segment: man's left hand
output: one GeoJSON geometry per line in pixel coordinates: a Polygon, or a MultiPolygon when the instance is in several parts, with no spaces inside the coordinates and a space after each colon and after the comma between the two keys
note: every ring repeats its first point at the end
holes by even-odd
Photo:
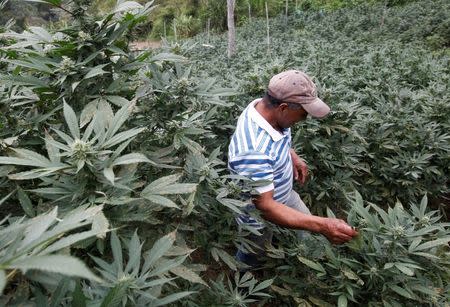
{"type": "Polygon", "coordinates": [[[294,179],[299,182],[299,184],[303,185],[306,181],[308,176],[308,168],[304,160],[302,159],[291,149],[291,154],[293,165],[293,169],[294,179]]]}

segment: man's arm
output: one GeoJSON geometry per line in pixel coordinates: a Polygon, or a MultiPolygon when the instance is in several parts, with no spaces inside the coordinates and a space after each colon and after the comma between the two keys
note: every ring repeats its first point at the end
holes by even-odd
{"type": "Polygon", "coordinates": [[[291,159],[292,159],[293,167],[294,179],[300,183],[302,185],[306,182],[308,174],[308,168],[304,160],[299,157],[294,150],[291,147],[290,151],[291,159]]]}
{"type": "Polygon", "coordinates": [[[358,233],[343,220],[332,218],[327,218],[305,214],[280,203],[275,201],[273,198],[273,190],[268,192],[260,194],[253,199],[253,202],[257,208],[261,211],[263,217],[267,220],[281,226],[296,229],[301,229],[323,234],[330,242],[337,244],[342,244],[352,239],[358,233]]]}

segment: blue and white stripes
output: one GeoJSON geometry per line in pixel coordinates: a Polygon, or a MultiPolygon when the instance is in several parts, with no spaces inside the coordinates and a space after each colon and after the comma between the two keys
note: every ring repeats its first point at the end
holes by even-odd
{"type": "MultiPolygon", "coordinates": [[[[293,175],[292,162],[290,153],[291,143],[291,136],[290,129],[285,129],[282,133],[274,129],[254,107],[261,100],[259,99],[249,104],[240,116],[229,146],[228,157],[228,168],[233,174],[237,174],[245,176],[255,181],[268,180],[272,183],[255,189],[260,193],[262,193],[274,190],[274,199],[279,202],[285,203],[289,197],[293,182],[293,175]]],[[[261,223],[248,216],[241,216],[237,218],[239,223],[249,224],[255,227],[263,227],[261,223]]]]}

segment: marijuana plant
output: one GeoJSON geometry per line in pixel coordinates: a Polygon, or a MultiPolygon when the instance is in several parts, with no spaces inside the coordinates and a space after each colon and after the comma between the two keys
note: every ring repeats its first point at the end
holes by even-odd
{"type": "Polygon", "coordinates": [[[91,207],[82,206],[59,217],[57,206],[49,212],[28,220],[24,218],[10,219],[9,225],[5,225],[9,217],[4,218],[0,223],[0,289],[2,293],[8,283],[20,269],[24,275],[29,271],[36,270],[71,276],[80,277],[96,281],[102,280],[92,273],[79,259],[60,252],[83,240],[93,237],[105,237],[109,224],[102,212],[102,206],[91,207]]]}

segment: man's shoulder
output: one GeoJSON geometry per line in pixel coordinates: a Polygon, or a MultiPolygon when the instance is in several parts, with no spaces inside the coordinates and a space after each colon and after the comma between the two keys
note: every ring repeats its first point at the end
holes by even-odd
{"type": "Polygon", "coordinates": [[[240,161],[240,163],[246,162],[252,164],[254,164],[254,162],[261,162],[268,163],[272,164],[274,160],[272,159],[274,158],[269,155],[268,155],[264,152],[253,150],[244,150],[236,152],[234,154],[229,157],[229,161],[232,162],[240,161]]]}

